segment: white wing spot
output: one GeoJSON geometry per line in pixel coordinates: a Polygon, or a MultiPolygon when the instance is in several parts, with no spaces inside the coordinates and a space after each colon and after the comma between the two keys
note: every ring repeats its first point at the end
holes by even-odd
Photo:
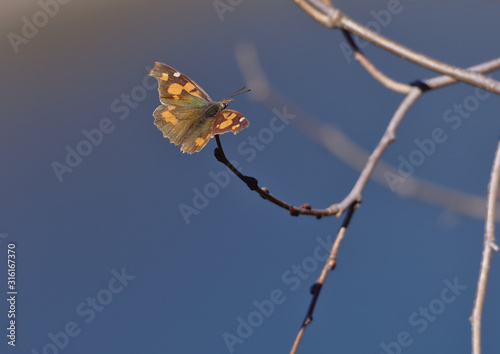
{"type": "Polygon", "coordinates": [[[180,72],[176,72],[172,75],[174,75],[174,77],[178,77],[182,74],[180,72]]]}
{"type": "Polygon", "coordinates": [[[243,117],[242,118],[241,117],[239,121],[240,123],[244,121],[246,119],[243,117]]]}

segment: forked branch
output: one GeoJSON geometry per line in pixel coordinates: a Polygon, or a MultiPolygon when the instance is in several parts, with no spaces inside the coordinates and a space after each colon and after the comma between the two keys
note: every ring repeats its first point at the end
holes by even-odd
{"type": "MultiPolygon", "coordinates": [[[[306,328],[311,323],[314,309],[322,287],[329,271],[335,267],[338,250],[355,209],[361,201],[363,191],[368,181],[372,177],[384,151],[395,139],[397,130],[407,112],[424,92],[461,81],[500,95],[500,82],[480,74],[500,68],[500,58],[489,61],[467,69],[463,69],[446,64],[411,50],[371,31],[350,19],[333,6],[329,0],[294,0],[301,8],[317,21],[329,28],[341,28],[354,51],[355,57],[371,75],[389,89],[406,95],[394,113],[381,139],[366,161],[358,179],[349,194],[340,202],[323,209],[314,209],[308,204],[304,204],[299,208],[287,203],[271,194],[267,188],[259,186],[257,179],[244,175],[234,167],[225,155],[218,134],[216,138],[217,144],[214,154],[218,161],[224,164],[252,190],[257,192],[261,197],[289,211],[291,215],[313,215],[318,218],[334,215],[339,216],[348,211],[343,224],[338,233],[328,258],[316,282],[311,288],[312,298],[306,316],[296,337],[291,353],[296,352],[306,328]],[[392,79],[380,71],[365,57],[352,40],[351,33],[356,35],[388,51],[416,64],[444,75],[432,79],[406,84],[392,79]]],[[[499,143],[491,178],[488,200],[488,209],[484,245],[483,258],[472,320],[473,354],[480,354],[480,337],[481,317],[492,250],[498,250],[494,238],[494,224],[495,220],[498,182],[500,178],[500,143],[499,143]]],[[[249,86],[257,85],[255,92],[262,102],[271,95],[271,87],[257,76],[246,75],[249,86]]]]}
{"type": "Polygon", "coordinates": [[[372,31],[351,19],[344,14],[338,9],[317,0],[294,0],[294,2],[313,18],[318,22],[329,28],[340,28],[358,36],[384,49],[409,61],[428,69],[455,79],[487,90],[500,95],[500,82],[475,72],[459,68],[439,61],[412,50],[387,38],[372,31]]]}
{"type": "Polygon", "coordinates": [[[225,165],[252,190],[257,192],[263,198],[289,211],[291,215],[296,216],[301,214],[308,215],[314,215],[318,218],[334,215],[340,216],[348,207],[354,203],[360,203],[362,192],[366,185],[374,169],[388,145],[394,141],[396,130],[410,107],[414,104],[422,92],[418,87],[414,87],[402,102],[394,114],[384,134],[379,143],[370,156],[354,187],[351,191],[340,203],[332,205],[325,209],[314,209],[308,204],[304,204],[299,208],[287,203],[271,194],[267,188],[259,186],[256,178],[244,175],[235,168],[226,157],[224,152],[218,135],[215,136],[218,147],[215,149],[214,154],[217,160],[225,165]]]}
{"type": "MultiPolygon", "coordinates": [[[[241,70],[247,82],[247,86],[254,88],[250,97],[271,109],[277,107],[287,107],[300,118],[290,121],[291,125],[300,132],[322,146],[341,160],[355,169],[361,172],[367,168],[368,153],[331,124],[321,123],[302,110],[294,103],[284,97],[272,86],[260,64],[258,55],[253,45],[247,43],[239,45],[236,50],[236,56],[241,70]]],[[[485,203],[482,197],[469,195],[411,176],[404,178],[404,183],[398,183],[391,187],[392,191],[402,196],[417,199],[432,205],[436,205],[449,211],[477,218],[484,218],[485,203]]],[[[386,177],[387,173],[397,176],[398,172],[396,168],[380,160],[369,176],[382,186],[389,188],[386,177]]],[[[434,77],[414,84],[423,91],[428,91],[456,83],[456,80],[447,76],[434,77]]],[[[468,69],[484,73],[492,71],[500,68],[500,57],[471,67],[468,69]]],[[[381,73],[374,77],[387,87],[394,89],[393,84],[410,88],[395,91],[408,94],[415,86],[398,83],[381,73]]],[[[379,72],[370,61],[359,52],[363,59],[362,63],[372,75],[375,71],[379,72]]],[[[324,210],[340,213],[338,206],[334,205],[324,210]]],[[[496,218],[500,220],[500,211],[496,218]]],[[[342,204],[349,204],[347,200],[342,204]]],[[[354,44],[353,51],[357,50],[354,44]]]]}

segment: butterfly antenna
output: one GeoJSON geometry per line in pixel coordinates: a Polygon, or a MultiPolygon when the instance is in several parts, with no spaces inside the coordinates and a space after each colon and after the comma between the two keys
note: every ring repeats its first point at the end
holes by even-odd
{"type": "Polygon", "coordinates": [[[239,89],[232,93],[228,96],[227,95],[226,100],[229,99],[233,99],[234,97],[248,92],[252,90],[250,89],[245,88],[247,87],[243,87],[239,89]]]}

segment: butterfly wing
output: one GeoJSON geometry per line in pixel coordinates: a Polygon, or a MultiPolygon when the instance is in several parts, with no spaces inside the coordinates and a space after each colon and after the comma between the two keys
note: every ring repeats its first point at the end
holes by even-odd
{"type": "Polygon", "coordinates": [[[201,107],[207,104],[211,100],[207,93],[197,84],[192,80],[190,78],[164,63],[156,62],[154,67],[151,71],[149,75],[157,78],[159,84],[158,87],[159,95],[161,103],[166,104],[173,104],[179,106],[191,106],[201,107]]]}
{"type": "Polygon", "coordinates": [[[249,121],[239,112],[234,110],[228,109],[224,109],[216,116],[213,125],[212,132],[212,136],[228,132],[232,132],[236,134],[243,129],[249,126],[249,121]]]}
{"type": "Polygon", "coordinates": [[[152,113],[155,118],[155,124],[163,133],[164,137],[169,138],[170,142],[176,145],[182,144],[181,151],[186,152],[191,154],[201,150],[207,143],[211,136],[214,118],[208,119],[203,117],[201,113],[202,109],[195,107],[189,107],[170,105],[161,105],[152,113]]]}
{"type": "Polygon", "coordinates": [[[206,144],[210,138],[213,119],[207,120],[203,114],[205,108],[211,99],[205,91],[192,80],[175,69],[163,63],[157,62],[149,75],[157,78],[160,101],[163,105],[158,107],[153,114],[155,118],[155,125],[162,131],[164,136],[170,139],[170,142],[176,145],[182,144],[181,151],[191,153],[201,150],[206,144]]]}

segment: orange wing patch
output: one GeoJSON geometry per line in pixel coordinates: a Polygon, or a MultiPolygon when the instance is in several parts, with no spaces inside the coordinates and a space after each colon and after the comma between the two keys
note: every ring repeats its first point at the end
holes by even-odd
{"type": "Polygon", "coordinates": [[[190,93],[195,89],[195,86],[191,83],[189,82],[185,84],[184,87],[185,90],[190,93]]]}
{"type": "Polygon", "coordinates": [[[201,99],[205,99],[200,94],[196,88],[192,83],[188,82],[183,86],[177,83],[173,83],[168,87],[167,92],[172,95],[174,95],[174,99],[179,99],[175,97],[181,94],[183,90],[187,92],[189,94],[197,97],[201,99]]]}
{"type": "Polygon", "coordinates": [[[164,110],[161,114],[162,117],[165,118],[165,121],[174,125],[176,125],[179,121],[174,115],[174,114],[170,111],[175,109],[175,106],[170,106],[169,105],[168,110],[164,110]]]}
{"type": "MultiPolygon", "coordinates": [[[[225,120],[220,123],[216,125],[217,129],[221,129],[222,130],[233,124],[233,120],[237,115],[236,113],[232,112],[223,111],[221,112],[223,116],[223,117],[225,120]]],[[[234,129],[234,128],[235,127],[231,128],[234,129]]]]}
{"type": "Polygon", "coordinates": [[[196,138],[195,143],[196,146],[201,147],[205,146],[208,141],[210,138],[210,134],[207,134],[205,137],[205,138],[200,137],[196,138]]]}
{"type": "Polygon", "coordinates": [[[190,137],[184,141],[181,147],[181,152],[186,152],[190,154],[200,151],[208,142],[211,137],[211,126],[213,122],[208,120],[202,124],[199,128],[200,133],[190,137]]]}
{"type": "Polygon", "coordinates": [[[172,83],[168,88],[168,93],[174,95],[179,95],[182,91],[184,88],[183,86],[177,83],[172,83]]]}

